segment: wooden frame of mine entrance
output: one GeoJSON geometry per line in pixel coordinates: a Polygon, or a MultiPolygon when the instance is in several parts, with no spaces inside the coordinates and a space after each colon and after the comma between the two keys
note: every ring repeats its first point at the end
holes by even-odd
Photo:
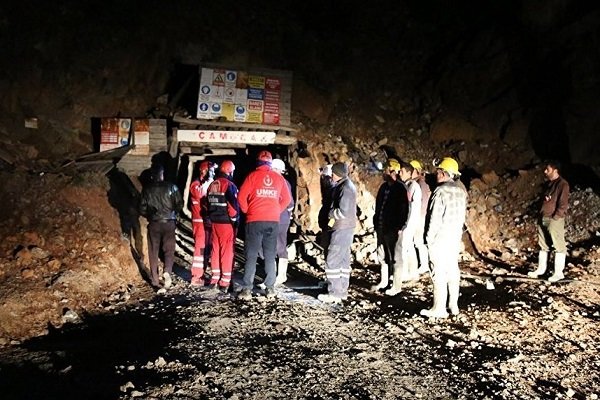
{"type": "Polygon", "coordinates": [[[299,129],[289,126],[271,125],[265,125],[246,123],[208,121],[178,117],[176,116],[172,121],[179,123],[179,127],[173,133],[177,147],[176,152],[178,159],[178,171],[179,169],[182,155],[186,155],[189,157],[187,181],[184,191],[184,210],[186,210],[189,191],[194,164],[198,161],[204,160],[207,156],[235,155],[235,150],[245,148],[249,145],[269,145],[274,144],[288,146],[288,156],[288,160],[291,160],[291,153],[289,147],[296,145],[297,141],[295,134],[299,129]],[[230,142],[208,141],[180,141],[179,138],[183,132],[195,132],[198,131],[222,131],[241,134],[252,132],[259,132],[263,133],[274,132],[274,138],[272,142],[230,142]]]}

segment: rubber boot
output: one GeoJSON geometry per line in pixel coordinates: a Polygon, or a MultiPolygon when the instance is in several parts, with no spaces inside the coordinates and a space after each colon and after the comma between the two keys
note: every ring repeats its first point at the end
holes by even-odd
{"type": "Polygon", "coordinates": [[[450,311],[451,315],[459,315],[458,301],[460,293],[460,281],[456,280],[448,281],[448,304],[450,311]]]}
{"type": "Polygon", "coordinates": [[[528,273],[528,276],[532,278],[537,278],[542,275],[546,272],[547,266],[548,252],[546,251],[539,251],[538,262],[538,266],[536,270],[528,273]]]}
{"type": "Polygon", "coordinates": [[[418,245],[417,248],[419,263],[418,274],[423,274],[427,272],[429,272],[429,263],[428,252],[427,247],[423,245],[418,245]]]}
{"type": "Polygon", "coordinates": [[[288,259],[286,258],[279,258],[278,260],[277,273],[275,284],[276,286],[285,283],[287,280],[287,275],[288,259]]]}
{"type": "Polygon", "coordinates": [[[381,265],[381,278],[380,282],[376,285],[373,285],[371,289],[374,291],[378,291],[379,290],[387,287],[389,283],[389,268],[387,264],[388,263],[382,262],[381,265]]]}
{"type": "Polygon", "coordinates": [[[395,265],[394,268],[393,279],[393,283],[391,288],[387,290],[386,290],[385,294],[390,296],[394,296],[401,292],[403,279],[403,268],[399,265],[395,265]]]}
{"type": "Polygon", "coordinates": [[[412,249],[409,253],[407,263],[407,280],[410,281],[418,281],[419,279],[418,266],[418,260],[416,250],[412,249]]]}
{"type": "Polygon", "coordinates": [[[172,285],[172,279],[168,271],[163,273],[164,282],[164,286],[162,286],[166,289],[169,289],[172,285]]]}
{"type": "Polygon", "coordinates": [[[547,280],[550,282],[555,282],[564,279],[564,275],[563,273],[565,264],[566,254],[567,253],[555,253],[554,268],[554,272],[552,276],[547,280]]]}
{"type": "Polygon", "coordinates": [[[424,309],[420,311],[420,315],[425,316],[431,318],[447,318],[448,314],[446,310],[446,304],[448,292],[448,283],[444,281],[445,282],[433,282],[433,307],[430,309],[424,309]]]}

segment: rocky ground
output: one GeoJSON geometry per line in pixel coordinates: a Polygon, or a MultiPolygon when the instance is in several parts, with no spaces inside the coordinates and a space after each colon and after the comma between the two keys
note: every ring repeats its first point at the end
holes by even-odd
{"type": "Polygon", "coordinates": [[[177,285],[164,296],[154,294],[143,279],[143,269],[130,242],[121,235],[120,214],[124,211],[115,199],[123,195],[112,178],[92,173],[68,174],[35,164],[2,172],[2,210],[0,270],[0,389],[4,398],[134,398],[374,398],[597,398],[600,358],[596,339],[598,334],[600,273],[599,196],[592,188],[574,184],[567,233],[569,244],[567,279],[554,285],[525,276],[536,260],[534,220],[542,173],[539,164],[514,171],[487,169],[468,180],[469,206],[461,265],[463,276],[460,316],[443,321],[430,321],[419,316],[419,311],[431,303],[430,283],[427,275],[392,299],[369,289],[378,279],[377,267],[373,262],[374,238],[369,224],[374,192],[380,183],[380,173],[371,166],[391,148],[402,154],[414,154],[415,148],[379,138],[358,138],[349,142],[306,134],[309,157],[298,158],[299,183],[308,189],[301,193],[295,261],[289,287],[279,290],[276,301],[266,301],[259,293],[251,303],[240,303],[232,296],[216,296],[188,287],[188,270],[179,267],[177,285]],[[323,161],[316,155],[328,153],[351,162],[360,197],[361,221],[353,248],[355,260],[350,299],[341,306],[325,306],[316,301],[318,283],[323,280],[322,260],[308,216],[313,211],[302,196],[313,196],[312,174],[323,161]]]}
{"type": "MultiPolygon", "coordinates": [[[[432,301],[427,277],[406,288],[401,295],[391,298],[366,290],[377,278],[376,267],[356,265],[350,299],[341,306],[321,305],[315,298],[321,270],[306,264],[297,264],[293,270],[289,286],[303,289],[280,288],[277,299],[268,301],[257,292],[251,302],[240,302],[231,295],[209,294],[187,286],[187,271],[179,269],[176,285],[166,296],[150,297],[140,302],[106,305],[102,311],[86,317],[84,321],[2,350],[2,392],[10,398],[78,398],[135,398],[180,399],[194,398],[237,399],[247,398],[360,399],[431,398],[597,398],[599,356],[598,347],[598,279],[548,285],[542,281],[468,277],[462,283],[461,314],[445,321],[426,320],[417,314],[432,301]]],[[[486,266],[475,262],[462,265],[468,276],[486,266]]]]}

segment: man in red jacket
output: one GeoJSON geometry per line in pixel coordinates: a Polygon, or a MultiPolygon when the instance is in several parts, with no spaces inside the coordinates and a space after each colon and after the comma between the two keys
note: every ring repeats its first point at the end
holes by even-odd
{"type": "Polygon", "coordinates": [[[270,152],[264,150],[259,153],[257,161],[258,167],[247,176],[240,189],[238,197],[240,208],[246,215],[245,238],[245,252],[246,260],[244,272],[243,289],[237,297],[242,300],[251,300],[258,254],[261,249],[263,254],[266,274],[265,285],[265,294],[269,299],[275,296],[274,288],[276,277],[276,266],[275,262],[278,228],[281,213],[290,204],[291,196],[284,178],[271,169],[272,156],[270,152]]]}
{"type": "Polygon", "coordinates": [[[214,164],[206,160],[200,163],[199,168],[199,176],[190,185],[190,193],[192,222],[194,241],[194,252],[193,261],[191,267],[191,286],[201,286],[204,284],[203,277],[205,269],[205,264],[210,255],[211,227],[210,220],[207,214],[206,197],[208,186],[212,183],[214,175],[214,164]]]}
{"type": "Polygon", "coordinates": [[[209,185],[207,194],[208,212],[212,226],[211,278],[208,289],[216,289],[217,285],[222,292],[226,293],[231,283],[233,265],[235,240],[239,210],[237,198],[237,188],[232,180],[235,166],[231,160],[224,160],[221,164],[215,180],[209,185]]]}

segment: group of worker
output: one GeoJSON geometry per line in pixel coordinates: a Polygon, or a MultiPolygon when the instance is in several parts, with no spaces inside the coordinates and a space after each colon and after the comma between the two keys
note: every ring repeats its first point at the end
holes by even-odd
{"type": "MultiPolygon", "coordinates": [[[[246,177],[239,190],[233,182],[235,166],[231,160],[225,160],[218,166],[206,160],[199,164],[199,176],[190,184],[190,203],[195,246],[191,270],[191,285],[227,293],[231,285],[234,254],[234,245],[241,213],[245,213],[245,259],[243,283],[237,298],[244,300],[252,299],[258,256],[263,259],[266,276],[263,286],[265,297],[275,297],[274,287],[287,281],[287,234],[294,205],[290,183],[284,178],[285,164],[282,159],[273,159],[270,152],[263,150],[258,153],[256,168],[246,177]],[[204,277],[209,268],[209,278],[204,277]]],[[[371,289],[393,296],[399,294],[404,282],[418,280],[421,273],[430,272],[433,284],[433,306],[420,312],[422,316],[442,318],[459,313],[460,272],[458,262],[467,203],[467,190],[461,182],[458,163],[450,156],[436,163],[434,192],[430,190],[422,164],[416,159],[409,163],[390,157],[383,169],[383,182],[377,193],[373,223],[377,238],[377,253],[381,267],[381,280],[371,289]]],[[[319,214],[319,223],[325,234],[327,292],[317,298],[326,303],[339,303],[347,298],[351,269],[351,247],[357,220],[357,195],[355,186],[349,177],[349,166],[341,161],[322,169],[322,194],[325,205],[319,214]]],[[[184,204],[176,185],[164,182],[162,167],[153,171],[153,184],[143,189],[140,212],[149,219],[148,231],[149,255],[152,285],[159,287],[158,254],[161,243],[164,254],[163,287],[170,287],[175,245],[175,219],[184,204]]],[[[545,173],[549,183],[545,193],[539,229],[540,252],[538,269],[529,275],[535,278],[545,273],[548,253],[552,245],[556,250],[555,271],[550,281],[562,279],[566,249],[564,242],[564,217],[568,203],[569,184],[560,176],[558,163],[546,164],[545,173]]]]}
{"type": "Polygon", "coordinates": [[[433,195],[426,180],[422,165],[418,160],[413,160],[409,163],[393,158],[389,158],[382,173],[384,181],[378,190],[373,222],[377,238],[377,252],[381,269],[381,281],[373,286],[373,290],[387,289],[385,293],[392,296],[397,295],[401,290],[403,282],[418,280],[421,273],[430,272],[433,283],[433,306],[429,309],[421,310],[421,314],[429,317],[444,318],[448,316],[448,308],[453,315],[459,314],[458,301],[460,285],[460,274],[458,263],[463,226],[465,222],[467,193],[459,180],[460,175],[457,161],[447,156],[436,164],[436,184],[433,195]],[[389,267],[393,266],[393,277],[391,287],[389,287],[389,267]]]}
{"type": "MultiPolygon", "coordinates": [[[[377,235],[381,269],[381,282],[374,286],[374,291],[388,286],[388,265],[394,265],[393,285],[385,294],[394,295],[400,291],[402,282],[418,279],[419,273],[430,269],[433,286],[433,307],[420,311],[421,315],[438,318],[446,318],[448,309],[453,316],[459,314],[458,301],[460,290],[460,273],[458,261],[466,208],[466,189],[459,180],[458,162],[448,156],[436,164],[436,186],[432,196],[428,199],[430,191],[423,174],[421,163],[415,159],[408,164],[390,158],[384,171],[384,179],[377,196],[374,224],[377,235]]],[[[528,273],[529,277],[538,278],[546,273],[549,253],[554,249],[554,268],[548,282],[563,280],[566,254],[565,229],[565,218],[569,202],[569,184],[561,175],[561,164],[555,160],[544,163],[545,182],[541,198],[540,214],[537,223],[539,250],[537,270],[528,273]]]]}
{"type": "Polygon", "coordinates": [[[245,263],[242,289],[237,298],[248,301],[252,296],[257,261],[259,256],[263,259],[266,276],[264,283],[266,297],[275,297],[274,286],[287,280],[287,234],[294,205],[290,184],[283,176],[286,170],[284,160],[274,159],[269,151],[263,150],[258,153],[256,168],[246,177],[239,190],[233,181],[235,166],[231,160],[224,160],[218,167],[210,161],[202,161],[199,166],[199,176],[190,185],[191,212],[195,247],[191,270],[191,285],[227,293],[231,286],[235,244],[241,213],[245,214],[245,263]],[[210,268],[209,278],[205,281],[205,271],[210,268]]]}
{"type": "MultiPolygon", "coordinates": [[[[263,150],[258,153],[256,168],[245,178],[239,190],[233,181],[235,166],[231,160],[223,160],[219,167],[207,160],[200,162],[198,176],[189,186],[192,227],[194,239],[194,252],[191,268],[191,285],[227,293],[231,287],[234,256],[234,246],[241,214],[245,216],[244,254],[246,258],[242,288],[237,297],[242,300],[252,299],[258,256],[263,259],[266,276],[263,284],[265,297],[270,298],[275,296],[275,286],[286,282],[288,261],[287,246],[287,236],[294,204],[290,183],[283,176],[286,170],[284,160],[274,159],[269,151],[263,150]]],[[[182,196],[176,185],[164,181],[164,167],[155,164],[151,169],[151,183],[143,187],[139,213],[148,219],[148,243],[151,285],[160,288],[159,261],[159,252],[162,247],[164,255],[163,288],[168,289],[172,284],[172,271],[174,260],[176,219],[183,206],[182,196]]],[[[346,298],[349,284],[351,255],[350,248],[356,223],[356,189],[348,177],[348,166],[340,162],[332,165],[331,208],[328,212],[330,244],[326,270],[330,283],[329,293],[318,296],[323,302],[336,302],[346,298]]]]}

